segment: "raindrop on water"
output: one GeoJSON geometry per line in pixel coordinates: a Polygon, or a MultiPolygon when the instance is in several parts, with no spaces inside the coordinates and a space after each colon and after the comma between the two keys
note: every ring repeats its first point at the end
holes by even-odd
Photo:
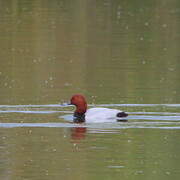
{"type": "Polygon", "coordinates": [[[150,24],[147,22],[146,21],[144,25],[147,26],[150,24]]]}
{"type": "Polygon", "coordinates": [[[33,63],[37,63],[37,60],[35,59],[33,59],[33,63]]]}
{"type": "Polygon", "coordinates": [[[15,48],[11,48],[11,51],[14,52],[15,50],[15,48]]]}
{"type": "Polygon", "coordinates": [[[167,24],[163,24],[162,27],[165,28],[167,27],[167,24]]]}
{"type": "Polygon", "coordinates": [[[167,69],[170,71],[174,71],[174,68],[171,67],[167,69]]]}

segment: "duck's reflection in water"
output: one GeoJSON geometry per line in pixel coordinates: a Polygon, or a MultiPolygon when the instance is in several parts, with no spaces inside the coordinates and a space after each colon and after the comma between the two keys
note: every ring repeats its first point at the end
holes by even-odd
{"type": "Polygon", "coordinates": [[[80,140],[85,138],[87,129],[86,127],[73,127],[75,128],[71,128],[71,138],[74,140],[80,140]]]}

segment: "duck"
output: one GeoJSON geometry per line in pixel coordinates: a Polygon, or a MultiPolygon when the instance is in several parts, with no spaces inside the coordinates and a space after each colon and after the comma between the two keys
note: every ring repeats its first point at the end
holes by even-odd
{"type": "Polygon", "coordinates": [[[72,105],[76,106],[76,110],[74,112],[73,117],[73,121],[76,123],[81,123],[85,122],[89,123],[94,122],[106,122],[123,121],[128,121],[125,119],[123,119],[129,115],[126,112],[115,109],[105,108],[98,107],[87,109],[87,102],[84,96],[85,95],[77,94],[76,94],[72,96],[70,100],[70,105],[72,105]]]}

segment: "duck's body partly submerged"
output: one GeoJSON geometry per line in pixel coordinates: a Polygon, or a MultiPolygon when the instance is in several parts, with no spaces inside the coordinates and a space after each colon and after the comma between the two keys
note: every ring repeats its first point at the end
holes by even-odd
{"type": "Polygon", "coordinates": [[[128,114],[122,111],[114,109],[104,108],[92,108],[87,110],[87,104],[85,99],[84,96],[78,94],[73,96],[72,96],[71,100],[71,104],[76,106],[76,110],[74,113],[74,122],[84,122],[86,121],[87,123],[96,122],[107,122],[120,121],[124,121],[123,117],[124,118],[128,116],[128,114]]]}
{"type": "Polygon", "coordinates": [[[126,117],[127,115],[127,114],[119,110],[106,108],[91,108],[90,110],[89,108],[85,114],[85,121],[88,122],[110,122],[114,121],[121,120],[122,117],[126,117]]]}

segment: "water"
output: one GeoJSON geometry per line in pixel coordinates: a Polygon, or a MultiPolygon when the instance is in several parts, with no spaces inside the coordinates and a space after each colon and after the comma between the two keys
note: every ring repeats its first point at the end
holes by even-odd
{"type": "Polygon", "coordinates": [[[178,0],[165,0],[139,1],[103,0],[99,1],[80,0],[74,1],[56,0],[46,1],[12,0],[0,1],[0,118],[0,179],[26,180],[73,179],[100,179],[149,180],[154,179],[163,180],[170,179],[179,180],[180,176],[179,165],[180,157],[179,153],[180,145],[179,141],[180,119],[180,88],[179,79],[180,75],[179,50],[180,41],[179,30],[180,4],[178,0]],[[89,107],[99,106],[124,110],[129,113],[128,122],[73,124],[72,119],[74,108],[65,104],[74,93],[83,93],[87,98],[89,107]]]}
{"type": "Polygon", "coordinates": [[[102,123],[85,123],[79,124],[73,123],[73,115],[72,106],[61,104],[48,104],[46,105],[0,105],[0,114],[2,115],[2,119],[5,118],[17,116],[19,114],[25,118],[25,120],[17,119],[17,123],[16,121],[9,120],[7,123],[7,119],[5,124],[4,120],[0,125],[0,127],[6,128],[21,127],[63,127],[61,128],[75,127],[92,128],[96,127],[100,129],[108,128],[113,129],[146,128],[172,129],[179,129],[180,118],[179,107],[180,109],[180,104],[109,104],[87,105],[90,107],[107,107],[117,109],[125,108],[129,115],[127,119],[129,121],[126,123],[122,122],[102,123]],[[37,115],[37,118],[45,116],[45,117],[50,116],[54,117],[53,122],[49,122],[49,117],[47,123],[46,121],[42,123],[31,120],[27,124],[27,116],[22,115],[27,114],[32,118],[37,115]],[[144,111],[136,111],[140,109],[144,111]]]}
{"type": "MultiPolygon", "coordinates": [[[[125,108],[129,113],[128,122],[104,123],[88,123],[78,124],[72,123],[73,113],[72,107],[59,104],[48,104],[46,105],[1,105],[0,110],[0,115],[1,121],[0,125],[1,133],[1,144],[0,148],[1,154],[1,178],[4,179],[13,177],[17,178],[15,174],[19,173],[19,179],[35,179],[40,176],[40,179],[47,179],[51,178],[56,179],[69,177],[70,178],[75,177],[82,179],[105,179],[118,179],[120,175],[123,179],[146,178],[147,174],[149,178],[167,179],[171,176],[177,179],[179,176],[178,161],[180,156],[178,150],[180,145],[178,141],[180,125],[180,121],[179,104],[100,104],[95,106],[118,108],[125,108]]],[[[88,105],[90,107],[95,105],[88,105]]]]}

